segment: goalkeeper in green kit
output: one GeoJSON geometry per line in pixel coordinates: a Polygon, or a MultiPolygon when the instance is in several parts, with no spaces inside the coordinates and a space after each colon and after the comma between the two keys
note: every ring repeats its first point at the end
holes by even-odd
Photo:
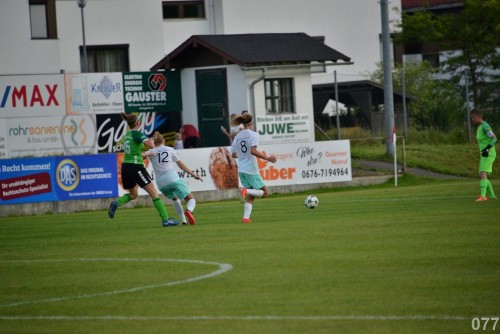
{"type": "Polygon", "coordinates": [[[494,144],[496,143],[497,139],[490,125],[482,119],[482,113],[479,109],[475,108],[471,111],[471,121],[478,126],[476,137],[481,154],[479,166],[480,184],[480,194],[475,201],[487,201],[488,197],[492,199],[496,199],[491,183],[487,177],[492,171],[492,167],[496,157],[496,152],[494,144]]]}

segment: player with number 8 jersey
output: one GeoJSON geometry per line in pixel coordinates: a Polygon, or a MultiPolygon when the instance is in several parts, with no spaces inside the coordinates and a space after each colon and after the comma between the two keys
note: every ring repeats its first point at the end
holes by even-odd
{"type": "Polygon", "coordinates": [[[238,173],[242,187],[240,190],[240,199],[244,206],[244,210],[242,223],[251,223],[250,217],[253,207],[253,203],[255,198],[267,197],[268,192],[266,187],[259,172],[256,158],[264,159],[272,163],[276,163],[276,157],[272,156],[268,156],[257,150],[258,142],[258,134],[253,129],[253,119],[251,115],[247,113],[235,118],[234,123],[237,125],[242,124],[243,128],[235,137],[231,146],[231,151],[233,158],[238,158],[238,173]]]}

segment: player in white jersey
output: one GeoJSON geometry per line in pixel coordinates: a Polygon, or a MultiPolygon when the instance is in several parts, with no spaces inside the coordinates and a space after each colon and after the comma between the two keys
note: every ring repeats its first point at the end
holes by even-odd
{"type": "Polygon", "coordinates": [[[155,147],[147,151],[142,154],[143,158],[149,157],[155,174],[155,180],[159,189],[165,196],[173,201],[173,205],[183,224],[187,224],[186,217],[188,218],[189,224],[194,225],[195,221],[193,214],[196,205],[196,201],[189,189],[184,182],[179,176],[175,168],[174,163],[182,170],[197,180],[203,181],[201,177],[192,172],[181,160],[175,149],[166,145],[163,137],[157,130],[153,136],[154,143],[155,147]],[[187,203],[185,212],[183,208],[180,198],[183,198],[187,203]]]}
{"type": "Polygon", "coordinates": [[[221,126],[221,130],[228,138],[230,146],[231,145],[234,138],[239,132],[242,128],[238,125],[234,124],[234,121],[238,115],[234,113],[230,115],[230,128],[229,133],[224,126],[221,126]]]}
{"type": "Polygon", "coordinates": [[[240,190],[240,199],[244,206],[244,210],[242,223],[251,223],[250,216],[252,211],[254,199],[267,196],[268,192],[260,174],[258,169],[256,157],[266,160],[272,163],[276,163],[276,157],[272,156],[268,156],[257,150],[258,142],[258,133],[253,131],[253,119],[251,115],[247,113],[236,117],[233,123],[243,125],[243,129],[235,136],[231,146],[231,151],[233,158],[238,158],[238,175],[243,186],[240,190]]]}

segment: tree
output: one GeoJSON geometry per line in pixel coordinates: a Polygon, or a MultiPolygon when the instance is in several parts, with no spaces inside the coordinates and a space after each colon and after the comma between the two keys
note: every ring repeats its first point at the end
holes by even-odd
{"type": "Polygon", "coordinates": [[[437,43],[442,49],[451,50],[447,54],[448,58],[442,65],[441,72],[447,75],[454,84],[463,83],[464,74],[467,76],[473,98],[474,105],[481,108],[497,110],[500,104],[500,82],[498,72],[500,68],[500,23],[500,0],[464,0],[464,10],[458,12],[439,15],[435,15],[429,10],[403,15],[402,20],[398,25],[402,32],[396,36],[395,42],[410,45],[420,43],[437,43]]]}
{"type": "MultiPolygon", "coordinates": [[[[464,100],[458,87],[448,80],[443,80],[435,79],[436,69],[432,67],[429,63],[425,61],[419,64],[413,63],[409,63],[405,64],[405,86],[406,94],[414,96],[417,99],[409,105],[410,114],[409,117],[410,125],[420,130],[432,128],[442,131],[448,131],[453,128],[464,124],[465,116],[465,111],[464,100]]],[[[397,65],[393,73],[393,85],[395,91],[401,91],[402,85],[402,73],[403,69],[402,65],[397,65]]],[[[383,69],[381,64],[377,64],[377,70],[370,75],[372,81],[383,83],[383,69]]]]}

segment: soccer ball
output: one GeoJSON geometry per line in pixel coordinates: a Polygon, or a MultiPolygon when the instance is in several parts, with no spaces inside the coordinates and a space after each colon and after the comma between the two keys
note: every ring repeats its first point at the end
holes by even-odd
{"type": "Polygon", "coordinates": [[[314,209],[319,203],[319,202],[318,198],[314,195],[310,195],[306,197],[305,202],[305,206],[310,209],[314,209]]]}

